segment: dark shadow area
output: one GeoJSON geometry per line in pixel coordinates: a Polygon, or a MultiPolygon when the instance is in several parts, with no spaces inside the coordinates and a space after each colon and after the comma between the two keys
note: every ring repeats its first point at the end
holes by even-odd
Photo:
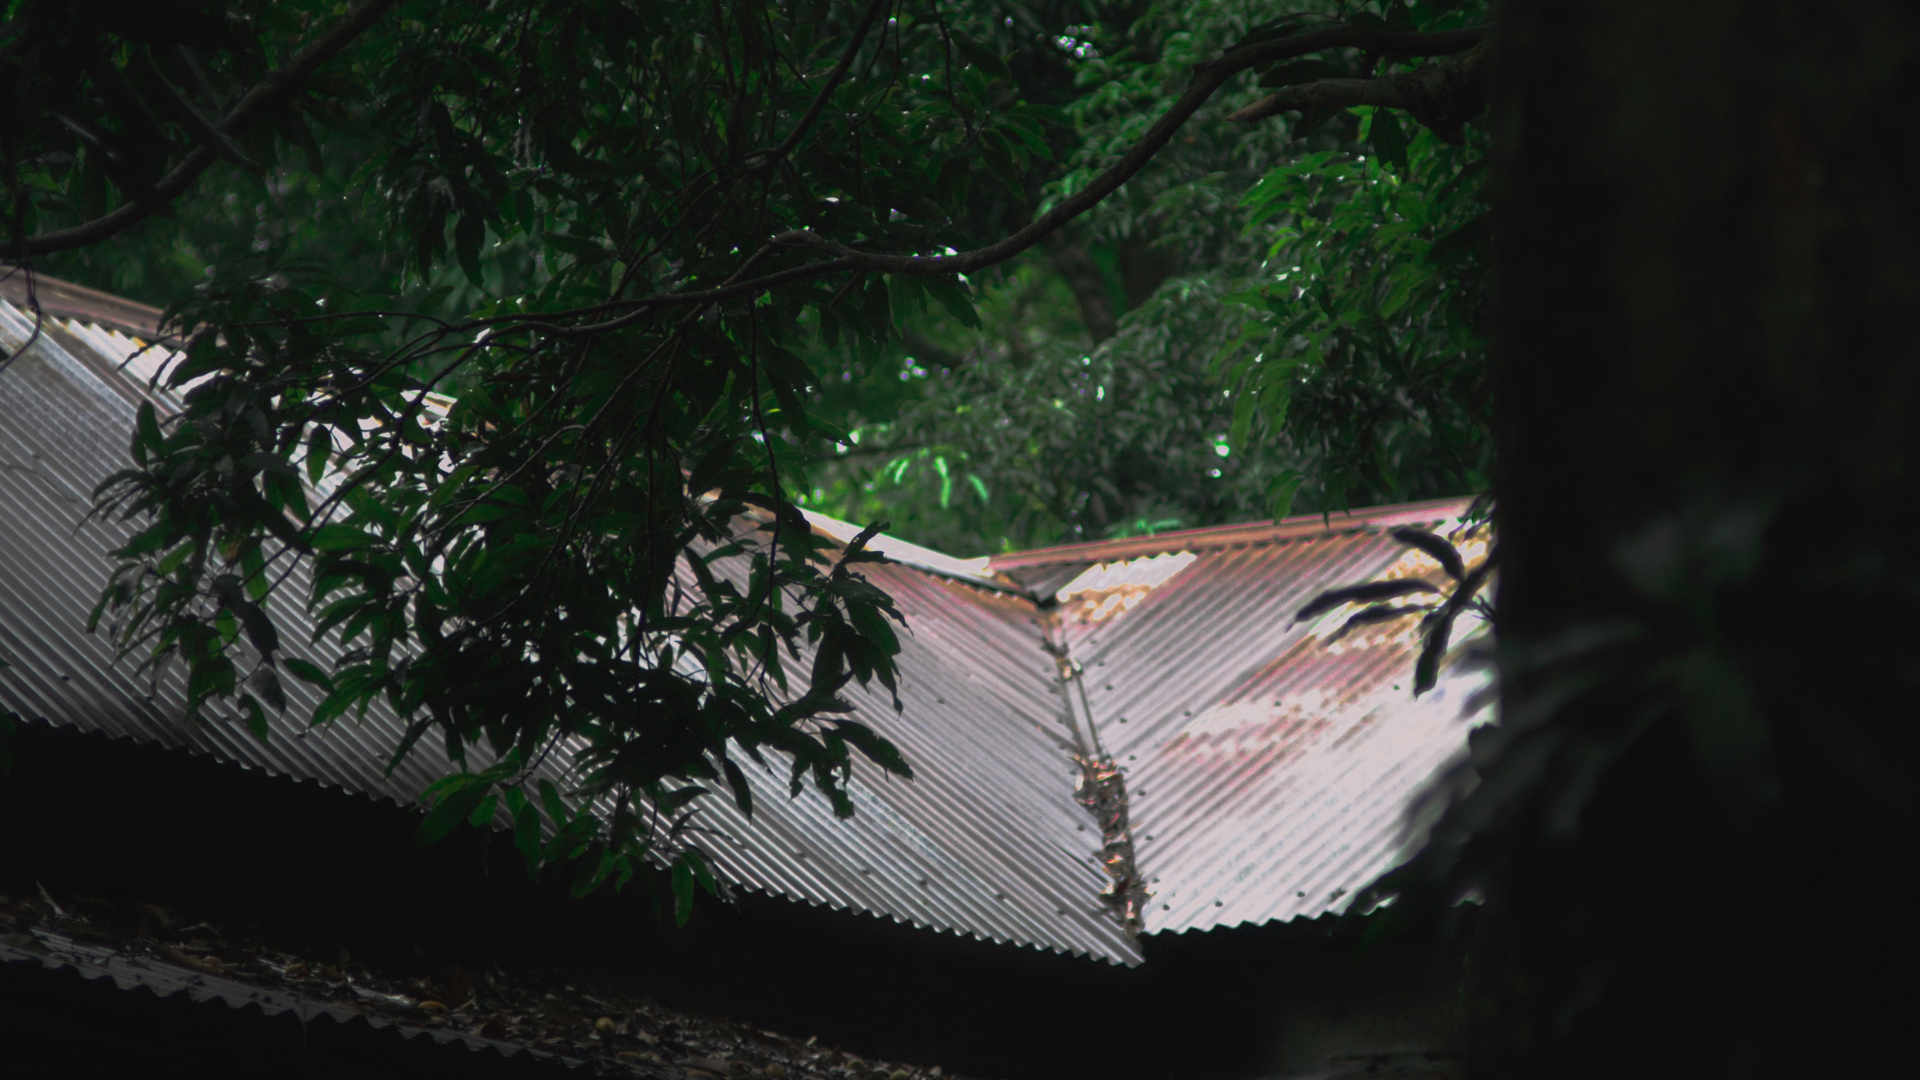
{"type": "Polygon", "coordinates": [[[51,970],[34,962],[0,963],[0,1042],[4,1042],[10,1074],[23,1077],[168,1075],[213,1077],[364,1078],[490,1080],[494,1078],[560,1078],[580,1074],[554,1059],[535,1059],[522,1052],[509,1058],[492,1051],[476,1051],[458,1043],[442,1045],[423,1035],[408,1039],[393,1029],[378,1029],[361,1022],[301,1021],[289,1012],[269,1018],[253,1008],[237,1009],[217,1001],[198,1003],[181,994],[160,998],[143,988],[122,990],[109,979],[87,981],[70,969],[51,970]]]}
{"type": "Polygon", "coordinates": [[[455,963],[506,974],[544,972],[656,996],[671,1006],[805,1035],[866,1055],[945,1066],[946,1071],[1016,1080],[1069,1077],[1228,1078],[1300,1072],[1353,1047],[1445,1046],[1458,1026],[1459,952],[1404,940],[1363,951],[1352,924],[1273,925],[1147,939],[1148,964],[1130,970],[749,894],[728,905],[703,899],[686,929],[674,929],[659,881],[572,901],[560,881],[530,882],[507,837],[469,831],[422,851],[412,841],[415,812],[310,784],[294,783],[170,751],[29,724],[17,735],[15,770],[0,786],[0,885],[29,895],[40,879],[78,893],[127,897],[327,949],[349,948],[368,962],[428,974],[455,963]]]}

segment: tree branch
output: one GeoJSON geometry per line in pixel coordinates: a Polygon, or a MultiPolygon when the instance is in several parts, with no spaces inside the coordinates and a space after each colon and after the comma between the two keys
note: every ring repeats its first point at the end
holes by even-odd
{"type": "Polygon", "coordinates": [[[1289,111],[1325,113],[1363,104],[1407,111],[1450,143],[1460,143],[1462,123],[1485,107],[1487,97],[1488,43],[1484,40],[1472,48],[1443,61],[1381,79],[1338,78],[1317,80],[1283,88],[1266,98],[1227,116],[1230,121],[1252,123],[1289,111]]]}
{"type": "Polygon", "coordinates": [[[571,336],[602,333],[633,324],[652,309],[715,303],[761,293],[778,286],[849,271],[928,275],[975,272],[1015,257],[1099,203],[1146,165],[1172,138],[1182,125],[1234,75],[1257,66],[1333,48],[1357,48],[1393,58],[1451,55],[1474,49],[1486,39],[1485,26],[1437,33],[1394,33],[1346,25],[1238,47],[1196,66],[1187,89],[1138,142],[1102,174],[1025,227],[991,245],[954,255],[912,256],[857,251],[809,230],[794,230],[772,237],[772,246],[813,248],[835,257],[705,289],[664,294],[556,313],[504,316],[487,322],[544,325],[553,332],[571,336]],[[567,327],[554,324],[560,320],[615,312],[627,313],[603,322],[567,327]]]}
{"type": "MultiPolygon", "coordinates": [[[[218,125],[218,134],[235,137],[292,96],[321,65],[334,56],[390,9],[396,0],[362,0],[281,68],[277,69],[247,93],[218,125]]],[[[182,162],[158,182],[144,200],[124,204],[102,216],[82,224],[29,238],[22,246],[21,256],[47,254],[86,246],[108,238],[128,228],[185,191],[220,155],[204,142],[189,153],[182,162]]]]}
{"type": "Polygon", "coordinates": [[[808,110],[782,142],[775,147],[752,154],[748,168],[753,171],[763,170],[783,159],[798,143],[817,118],[851,66],[868,32],[882,10],[890,4],[892,0],[872,0],[838,62],[831,71],[808,110]]]}

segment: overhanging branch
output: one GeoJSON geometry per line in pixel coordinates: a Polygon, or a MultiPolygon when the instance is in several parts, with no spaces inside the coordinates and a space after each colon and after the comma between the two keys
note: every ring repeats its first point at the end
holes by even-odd
{"type": "Polygon", "coordinates": [[[1440,62],[1384,78],[1370,79],[1344,78],[1321,79],[1283,88],[1270,96],[1227,116],[1230,121],[1253,123],[1288,111],[1324,114],[1355,106],[1375,106],[1407,111],[1448,142],[1459,143],[1463,123],[1486,105],[1488,45],[1484,40],[1470,49],[1440,62]]]}
{"type": "Polygon", "coordinates": [[[775,236],[755,257],[777,248],[808,247],[835,257],[701,290],[690,290],[598,305],[567,312],[501,317],[481,324],[539,326],[564,335],[598,334],[633,324],[653,309],[711,304],[762,293],[775,287],[849,271],[928,275],[977,272],[1018,255],[1105,199],[1147,164],[1197,110],[1232,77],[1248,69],[1333,48],[1356,48],[1392,58],[1448,56],[1474,50],[1486,39],[1485,26],[1435,33],[1397,33],[1350,26],[1340,26],[1235,48],[1196,66],[1187,89],[1118,162],[1027,226],[988,246],[952,255],[912,256],[857,251],[809,230],[795,230],[775,236]],[[564,326],[567,319],[623,313],[604,322],[564,326]]]}
{"type": "MultiPolygon", "coordinates": [[[[217,126],[218,134],[235,138],[297,92],[322,64],[333,57],[391,8],[396,0],[362,0],[282,67],[274,71],[238,101],[217,126]]],[[[220,156],[214,148],[202,142],[138,201],[126,203],[102,216],[82,224],[29,238],[21,245],[21,256],[48,254],[83,247],[111,237],[138,222],[185,191],[220,156]]]]}

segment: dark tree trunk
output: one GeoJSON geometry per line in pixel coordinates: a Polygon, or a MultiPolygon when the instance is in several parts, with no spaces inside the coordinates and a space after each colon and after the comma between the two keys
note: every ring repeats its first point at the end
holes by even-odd
{"type": "Polygon", "coordinates": [[[1064,277],[1076,300],[1084,322],[1095,346],[1113,336],[1116,330],[1116,316],[1104,277],[1083,244],[1075,237],[1063,231],[1053,234],[1046,242],[1045,246],[1053,266],[1064,277]]]}
{"type": "Polygon", "coordinates": [[[1512,742],[1482,773],[1515,783],[1525,809],[1484,828],[1489,900],[1478,971],[1475,1064],[1481,1076],[1846,1075],[1849,1061],[1910,1040],[1915,917],[1903,882],[1920,823],[1913,550],[1920,517],[1920,6],[1905,0],[1510,0],[1499,7],[1491,120],[1496,134],[1500,628],[1508,673],[1503,724],[1544,715],[1530,765],[1512,742]],[[1604,624],[1633,628],[1640,643],[1611,651],[1600,689],[1576,697],[1568,670],[1540,660],[1539,644],[1604,624]],[[1572,800],[1584,775],[1596,777],[1590,800],[1572,800]]]}
{"type": "Polygon", "coordinates": [[[1179,258],[1175,253],[1154,244],[1159,234],[1158,228],[1149,226],[1142,233],[1127,236],[1120,244],[1117,258],[1127,310],[1138,308],[1149,300],[1161,285],[1179,269],[1179,258]]]}

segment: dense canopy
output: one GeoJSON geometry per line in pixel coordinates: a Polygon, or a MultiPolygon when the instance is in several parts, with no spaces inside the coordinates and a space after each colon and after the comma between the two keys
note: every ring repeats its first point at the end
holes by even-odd
{"type": "Polygon", "coordinates": [[[315,724],[386,701],[470,767],[430,792],[429,835],[510,812],[531,863],[578,860],[581,888],[629,876],[650,851],[678,862],[683,895],[704,869],[684,830],[708,786],[748,799],[740,763],[778,758],[841,805],[855,751],[904,776],[912,769],[882,737],[846,717],[836,692],[853,680],[893,685],[900,617],[857,570],[865,551],[825,549],[797,512],[807,505],[960,551],[1144,531],[1484,487],[1488,457],[1476,221],[1477,14],[1446,4],[1336,10],[1289,4],[741,3],[710,6],[635,2],[96,3],[17,4],[4,38],[9,246],[18,262],[170,305],[183,412],[142,415],[130,469],[101,492],[101,512],[144,521],[98,614],[135,657],[184,661],[195,703],[230,699],[258,725],[293,676],[329,691],[315,724]],[[274,610],[302,603],[349,649],[334,671],[282,657],[274,610]],[[523,791],[526,764],[571,752],[578,789],[523,791]]]}

